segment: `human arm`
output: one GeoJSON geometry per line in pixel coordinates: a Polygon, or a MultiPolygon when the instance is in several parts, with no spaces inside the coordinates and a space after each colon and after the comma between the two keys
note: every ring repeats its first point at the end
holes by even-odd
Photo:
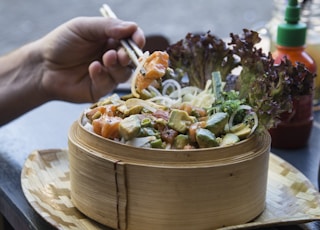
{"type": "Polygon", "coordinates": [[[86,18],[82,17],[71,20],[57,28],[47,35],[40,39],[24,46],[0,58],[0,125],[5,123],[38,106],[50,100],[61,100],[80,103],[81,102],[92,102],[97,100],[114,89],[118,83],[126,81],[129,77],[132,70],[128,65],[129,59],[124,50],[119,48],[119,39],[130,37],[141,47],[143,46],[145,41],[142,31],[133,22],[125,22],[115,19],[96,17],[86,18]]]}

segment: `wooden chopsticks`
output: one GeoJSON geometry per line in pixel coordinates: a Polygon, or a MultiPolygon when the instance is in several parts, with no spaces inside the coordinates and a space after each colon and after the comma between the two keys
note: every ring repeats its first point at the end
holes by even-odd
{"type": "MultiPolygon", "coordinates": [[[[121,45],[123,46],[127,53],[130,58],[137,67],[139,64],[139,57],[141,57],[143,56],[143,52],[135,43],[135,42],[130,39],[124,39],[120,40],[121,45]]],[[[105,17],[117,18],[117,16],[115,14],[107,4],[103,4],[101,8],[100,9],[100,13],[105,17]]],[[[145,75],[145,71],[143,67],[140,72],[141,72],[141,74],[145,75]]]]}

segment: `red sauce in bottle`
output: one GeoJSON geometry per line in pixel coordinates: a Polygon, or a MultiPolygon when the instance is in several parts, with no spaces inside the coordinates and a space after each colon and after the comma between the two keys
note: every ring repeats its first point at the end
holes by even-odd
{"type": "MultiPolygon", "coordinates": [[[[297,96],[293,98],[293,111],[290,113],[286,113],[282,114],[281,121],[279,125],[275,128],[269,129],[272,139],[272,147],[279,148],[293,149],[298,148],[304,147],[308,142],[311,133],[313,121],[313,114],[312,110],[313,106],[313,94],[309,94],[307,95],[297,96]]],[[[275,64],[279,64],[284,57],[285,56],[293,63],[299,62],[305,64],[306,68],[311,72],[316,73],[316,65],[314,61],[304,50],[304,46],[296,47],[288,47],[278,46],[276,51],[273,53],[273,57],[275,60],[275,64]]]]}

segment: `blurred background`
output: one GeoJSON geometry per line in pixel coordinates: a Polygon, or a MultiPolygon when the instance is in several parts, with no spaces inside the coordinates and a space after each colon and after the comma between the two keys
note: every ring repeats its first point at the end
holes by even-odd
{"type": "Polygon", "coordinates": [[[257,30],[263,27],[270,19],[272,15],[273,1],[259,0],[223,0],[176,0],[172,1],[164,0],[59,0],[0,0],[0,56],[15,49],[24,44],[41,37],[62,23],[74,17],[81,16],[100,16],[99,9],[103,3],[109,4],[119,18],[137,22],[144,31],[146,35],[151,35],[160,34],[165,36],[169,39],[170,43],[174,43],[183,38],[189,32],[205,32],[209,31],[218,36],[224,38],[229,36],[230,32],[237,33],[241,33],[243,28],[253,29],[257,30]]]}

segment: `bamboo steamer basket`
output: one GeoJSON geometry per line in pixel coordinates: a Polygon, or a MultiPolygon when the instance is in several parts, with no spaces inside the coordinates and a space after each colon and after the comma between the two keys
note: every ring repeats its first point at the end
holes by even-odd
{"type": "Polygon", "coordinates": [[[140,230],[155,230],[166,229],[177,230],[212,229],[249,222],[262,213],[265,207],[269,155],[271,138],[267,132],[258,135],[254,135],[248,139],[231,146],[191,150],[168,150],[137,148],[106,139],[86,130],[79,119],[71,127],[69,133],[69,159],[71,191],[71,199],[76,208],[89,217],[105,225],[115,229],[140,230]]]}

